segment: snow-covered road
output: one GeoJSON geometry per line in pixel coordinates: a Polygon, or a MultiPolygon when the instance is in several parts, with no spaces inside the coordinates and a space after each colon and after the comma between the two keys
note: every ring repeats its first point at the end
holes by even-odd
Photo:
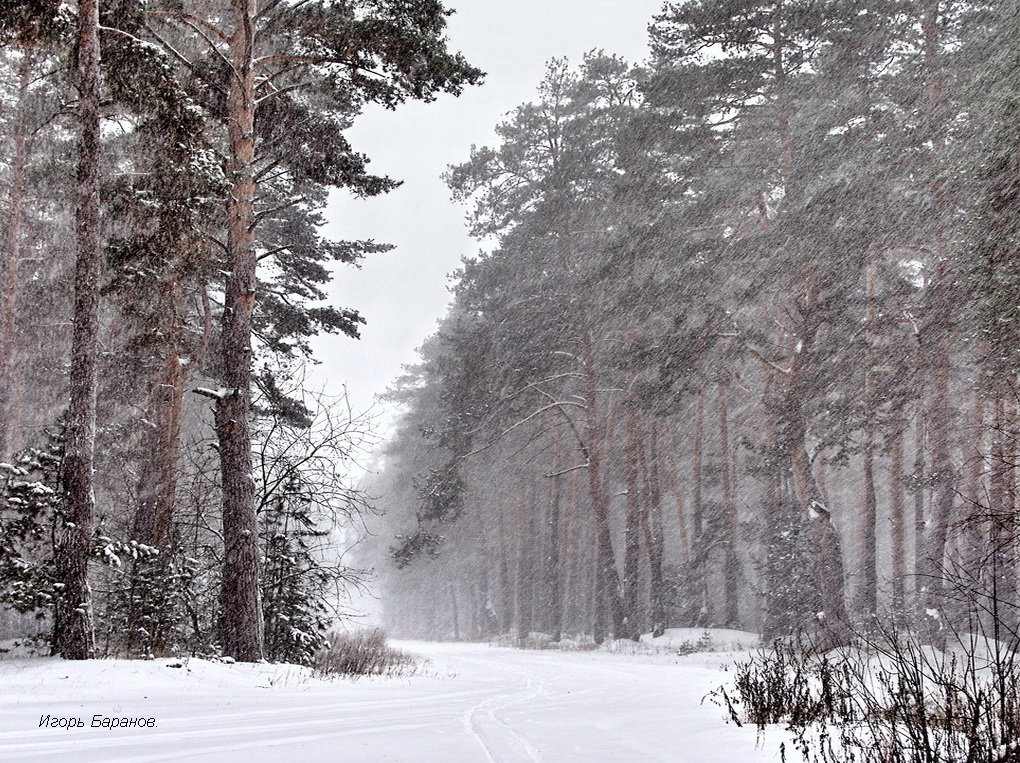
{"type": "Polygon", "coordinates": [[[329,682],[316,681],[297,669],[266,665],[227,665],[194,660],[181,667],[168,667],[170,661],[69,663],[53,659],[0,661],[0,761],[44,760],[333,761],[669,761],[675,763],[751,763],[777,759],[775,743],[756,748],[755,730],[724,724],[722,709],[701,699],[725,677],[719,670],[720,655],[692,655],[685,657],[522,651],[471,644],[398,643],[399,647],[430,658],[422,674],[411,677],[329,682]],[[93,715],[155,718],[155,728],[90,728],[93,715]],[[85,728],[39,728],[40,717],[82,718],[85,728]]]}

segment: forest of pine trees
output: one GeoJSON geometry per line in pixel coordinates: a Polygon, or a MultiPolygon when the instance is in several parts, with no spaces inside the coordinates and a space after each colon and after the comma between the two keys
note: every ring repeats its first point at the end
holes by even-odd
{"type": "Polygon", "coordinates": [[[346,524],[367,508],[365,495],[350,486],[352,464],[370,443],[367,427],[342,402],[303,389],[302,364],[310,358],[309,338],[323,331],[357,337],[361,315],[324,302],[333,267],[389,248],[374,241],[333,241],[321,237],[322,212],[331,188],[369,197],[391,190],[398,182],[368,172],[368,159],[346,140],[344,133],[370,103],[392,109],[478,84],[483,74],[446,46],[447,9],[434,0],[253,0],[117,1],[4,0],[0,7],[0,474],[0,637],[41,633],[55,653],[74,660],[102,655],[219,654],[241,660],[309,660],[334,621],[344,588],[360,580],[339,555],[346,524]]]}
{"type": "Polygon", "coordinates": [[[351,486],[355,459],[370,447],[369,425],[339,400],[303,388],[312,337],[327,331],[357,339],[363,316],[325,301],[333,269],[390,248],[379,241],[323,238],[324,207],[333,188],[368,198],[395,188],[344,135],[365,108],[431,100],[481,82],[483,74],[447,46],[447,9],[435,0],[0,0],[0,637],[36,633],[64,658],[181,653],[308,662],[322,643],[346,591],[365,580],[341,555],[353,520],[381,508],[357,560],[379,576],[387,624],[395,634],[434,638],[634,638],[676,626],[737,628],[775,637],[804,631],[833,644],[888,622],[936,642],[951,624],[975,616],[1020,638],[1020,549],[1017,536],[1020,381],[1020,8],[1015,0],[687,0],[666,3],[648,25],[650,57],[639,66],[598,50],[578,62],[551,60],[534,100],[518,107],[444,177],[480,249],[455,275],[449,313],[387,396],[403,416],[367,489],[351,486]]]}
{"type": "Polygon", "coordinates": [[[477,147],[445,176],[455,198],[463,202],[480,251],[456,273],[450,312],[388,396],[405,410],[376,486],[387,514],[371,544],[382,576],[386,623],[397,634],[436,638],[490,638],[500,634],[631,638],[675,626],[740,628],[772,637],[806,631],[838,644],[854,631],[891,621],[937,640],[948,624],[977,612],[1018,633],[1017,456],[1020,425],[1020,17],[1014,0],[681,0],[667,3],[649,25],[651,58],[639,67],[597,50],[580,62],[552,61],[534,99],[506,115],[491,146],[477,147]]]}

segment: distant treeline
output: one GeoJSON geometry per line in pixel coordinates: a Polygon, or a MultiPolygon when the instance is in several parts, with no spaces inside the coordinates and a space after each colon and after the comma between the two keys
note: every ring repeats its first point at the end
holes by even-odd
{"type": "Polygon", "coordinates": [[[639,68],[597,51],[576,67],[553,60],[534,100],[507,115],[494,146],[478,148],[446,177],[455,195],[469,204],[471,230],[487,251],[463,261],[449,314],[392,395],[406,410],[378,487],[391,513],[374,551],[384,564],[387,621],[398,633],[471,639],[509,632],[629,637],[668,626],[729,626],[776,636],[804,629],[838,642],[852,629],[886,617],[934,636],[970,604],[994,600],[986,615],[1015,629],[1017,618],[1016,480],[1020,343],[1020,27],[1016,3],[943,0],[687,0],[668,4],[649,26],[651,57],[639,68]]]}

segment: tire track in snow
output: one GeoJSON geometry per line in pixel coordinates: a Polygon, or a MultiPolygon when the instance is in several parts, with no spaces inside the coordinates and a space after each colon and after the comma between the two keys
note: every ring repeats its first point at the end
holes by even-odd
{"type": "MultiPolygon", "coordinates": [[[[487,731],[477,720],[480,715],[489,718],[496,727],[495,733],[503,738],[512,740],[511,748],[518,752],[522,750],[533,763],[537,763],[543,759],[534,744],[498,715],[498,711],[517,705],[530,702],[547,693],[544,682],[536,683],[531,674],[498,664],[494,666],[518,678],[523,678],[525,682],[523,690],[499,694],[468,709],[462,716],[462,722],[466,730],[478,741],[486,756],[489,763],[504,763],[511,759],[506,756],[506,750],[494,750],[489,737],[493,735],[491,723],[487,731]]],[[[484,669],[492,669],[493,662],[467,658],[466,662],[480,666],[484,669]]]]}

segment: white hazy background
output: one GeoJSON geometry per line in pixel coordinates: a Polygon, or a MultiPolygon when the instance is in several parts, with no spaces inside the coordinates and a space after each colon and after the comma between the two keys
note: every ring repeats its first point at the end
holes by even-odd
{"type": "MultiPolygon", "coordinates": [[[[310,385],[336,395],[345,385],[355,413],[374,407],[374,399],[401,374],[402,366],[416,361],[415,351],[434,330],[449,301],[448,276],[460,265],[461,257],[474,255],[479,247],[466,235],[464,207],[454,203],[440,177],[449,165],[466,161],[472,145],[491,145],[495,139],[494,128],[515,106],[533,100],[549,59],[565,57],[576,66],[589,50],[600,49],[637,64],[647,57],[647,27],[663,0],[446,0],[456,12],[449,20],[450,49],[462,51],[469,62],[488,73],[483,86],[468,88],[460,98],[442,97],[432,104],[408,103],[394,111],[373,108],[361,116],[347,134],[355,150],[371,157],[370,171],[405,181],[401,187],[385,196],[364,200],[336,191],[327,209],[325,235],[341,239],[371,239],[396,245],[392,252],[368,257],[360,268],[338,267],[329,293],[332,305],[357,309],[367,320],[360,342],[328,334],[312,343],[320,364],[310,370],[310,385]]],[[[385,435],[393,420],[383,406],[376,405],[381,433],[385,435]]]]}

